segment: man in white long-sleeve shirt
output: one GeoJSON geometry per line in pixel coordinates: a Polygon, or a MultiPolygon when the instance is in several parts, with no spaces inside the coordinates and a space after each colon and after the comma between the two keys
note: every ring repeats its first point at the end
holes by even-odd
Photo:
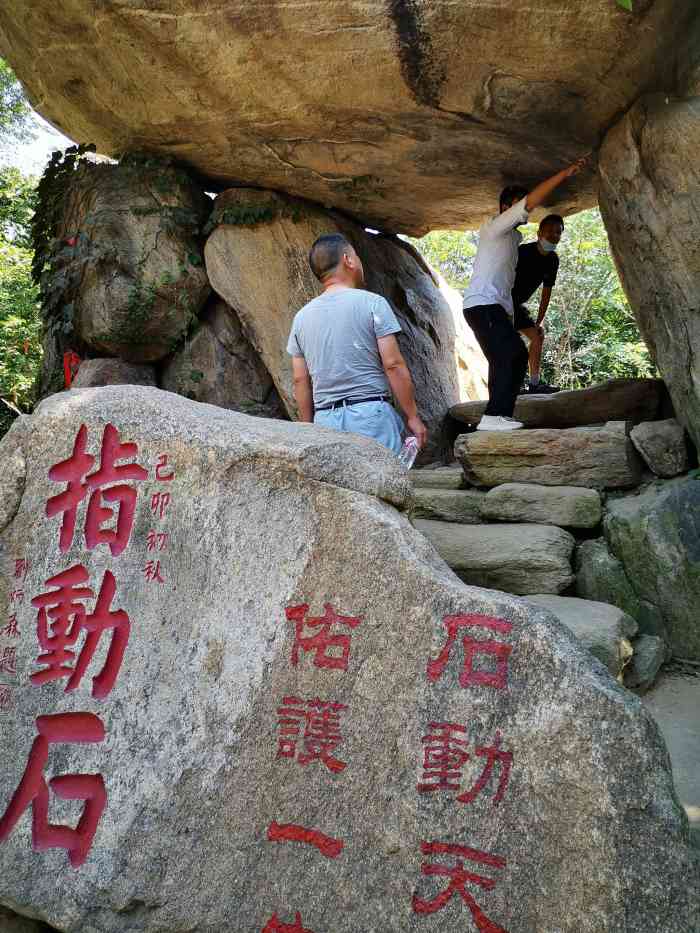
{"type": "Polygon", "coordinates": [[[513,325],[513,307],[512,294],[521,235],[516,228],[528,221],[529,212],[540,205],[563,181],[581,171],[587,160],[582,159],[543,182],[530,192],[518,186],[509,186],[502,191],[499,201],[500,213],[482,226],[479,232],[479,243],[472,278],[464,296],[463,307],[466,320],[473,331],[489,363],[489,401],[477,430],[510,431],[524,426],[512,418],[516,399],[528,367],[528,353],[522,340],[513,325]]]}

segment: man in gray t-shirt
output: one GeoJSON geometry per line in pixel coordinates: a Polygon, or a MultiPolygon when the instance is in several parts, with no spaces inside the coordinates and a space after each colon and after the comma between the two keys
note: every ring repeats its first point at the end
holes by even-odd
{"type": "Polygon", "coordinates": [[[420,447],[426,442],[426,429],[417,413],[413,384],[395,336],[401,328],[388,302],[378,295],[363,290],[364,275],[361,261],[351,244],[340,234],[319,237],[308,256],[312,270],[324,287],[323,293],[303,307],[295,316],[286,349],[292,357],[295,397],[299,408],[300,420],[371,437],[398,453],[402,444],[403,423],[389,402],[392,392],[406,417],[409,431],[417,437],[420,447]]]}

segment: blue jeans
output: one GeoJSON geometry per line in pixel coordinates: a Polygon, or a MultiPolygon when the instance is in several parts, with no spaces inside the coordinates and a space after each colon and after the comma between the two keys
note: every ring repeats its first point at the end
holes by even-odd
{"type": "Polygon", "coordinates": [[[404,429],[403,421],[388,402],[380,401],[373,401],[347,405],[315,412],[314,423],[320,426],[331,428],[340,431],[358,434],[372,438],[398,455],[402,447],[402,433],[404,429]]]}

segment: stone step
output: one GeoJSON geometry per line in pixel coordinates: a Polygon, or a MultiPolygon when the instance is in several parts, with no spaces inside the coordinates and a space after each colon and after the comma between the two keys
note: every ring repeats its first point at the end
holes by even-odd
{"type": "MultiPolygon", "coordinates": [[[[564,428],[600,424],[610,421],[629,421],[635,424],[644,421],[652,421],[659,417],[666,390],[662,380],[650,379],[618,379],[580,390],[564,391],[550,395],[522,395],[517,398],[514,416],[530,428],[564,428]]],[[[484,412],[486,401],[475,401],[454,405],[449,412],[454,419],[467,425],[476,426],[484,412]]]]}
{"type": "Polygon", "coordinates": [[[584,600],[577,598],[538,594],[528,597],[528,601],[550,611],[581,643],[592,654],[600,660],[614,677],[619,679],[634,654],[631,640],[637,632],[638,626],[634,619],[626,613],[614,606],[601,602],[584,600]]]}
{"type": "Polygon", "coordinates": [[[464,488],[465,484],[463,472],[461,466],[451,466],[435,468],[412,469],[409,474],[411,480],[415,489],[430,488],[455,490],[464,488]]]}
{"type": "Polygon", "coordinates": [[[486,522],[518,522],[551,525],[567,528],[595,528],[601,521],[602,507],[600,494],[595,490],[578,487],[546,487],[541,485],[511,483],[496,487],[487,492],[475,489],[453,489],[429,487],[414,488],[414,506],[412,514],[414,518],[427,519],[464,524],[482,524],[486,522]]]}
{"type": "Polygon", "coordinates": [[[481,516],[481,507],[486,497],[486,493],[479,490],[442,489],[428,487],[414,489],[414,505],[412,513],[413,518],[426,519],[463,524],[480,524],[483,520],[481,516]]]}
{"type": "Polygon", "coordinates": [[[518,595],[549,593],[560,594],[574,582],[571,566],[571,557],[575,542],[572,535],[558,527],[532,524],[466,525],[419,519],[414,522],[416,528],[428,538],[444,560],[463,581],[472,585],[496,589],[518,595]]]}
{"type": "Polygon", "coordinates": [[[600,489],[633,487],[641,481],[642,463],[627,433],[625,422],[610,422],[603,426],[560,429],[521,430],[509,432],[476,432],[460,435],[455,444],[455,454],[462,465],[467,482],[476,486],[492,487],[508,483],[526,483],[550,486],[579,486],[600,489]]]}
{"type": "Polygon", "coordinates": [[[507,483],[493,488],[485,495],[481,505],[481,517],[491,521],[526,522],[576,528],[594,528],[600,523],[602,515],[601,496],[597,490],[576,486],[548,486],[520,483],[507,483]]]}

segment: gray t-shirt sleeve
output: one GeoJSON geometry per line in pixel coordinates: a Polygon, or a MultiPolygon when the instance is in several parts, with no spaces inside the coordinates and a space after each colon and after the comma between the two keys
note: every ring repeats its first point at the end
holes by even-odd
{"type": "Polygon", "coordinates": [[[297,319],[295,316],[288,340],[287,347],[287,353],[292,356],[304,357],[304,354],[299,343],[297,332],[297,319]]]}
{"type": "Polygon", "coordinates": [[[384,298],[377,296],[372,308],[373,324],[376,337],[379,338],[392,334],[401,332],[401,327],[390,305],[384,298]]]}

